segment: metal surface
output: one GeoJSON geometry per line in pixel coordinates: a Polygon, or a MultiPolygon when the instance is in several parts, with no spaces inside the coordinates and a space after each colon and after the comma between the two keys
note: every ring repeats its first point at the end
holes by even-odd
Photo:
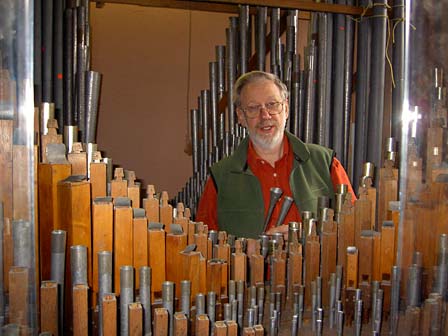
{"type": "Polygon", "coordinates": [[[72,287],[79,284],[88,285],[87,276],[87,247],[82,245],[76,245],[70,247],[70,259],[71,267],[72,287]]]}
{"type": "Polygon", "coordinates": [[[134,268],[131,266],[121,266],[120,269],[120,336],[127,336],[129,333],[129,314],[128,307],[130,303],[134,302],[134,268]]]}
{"type": "Polygon", "coordinates": [[[294,200],[293,198],[288,196],[284,196],[282,206],[279,215],[276,225],[277,226],[284,224],[283,222],[294,200]]]}
{"type": "Polygon", "coordinates": [[[139,289],[140,299],[143,309],[143,331],[145,336],[149,336],[152,335],[152,330],[151,326],[152,322],[151,301],[151,268],[147,266],[142,266],[139,271],[140,279],[140,287],[139,289]]]}
{"type": "Polygon", "coordinates": [[[164,281],[162,284],[162,307],[166,309],[168,311],[169,331],[169,335],[172,336],[173,334],[174,312],[174,297],[175,293],[174,288],[174,282],[168,281],[164,281]]]}
{"type": "Polygon", "coordinates": [[[103,326],[104,322],[102,318],[103,318],[103,309],[102,305],[103,301],[103,297],[108,293],[112,293],[112,272],[113,268],[112,263],[112,251],[100,251],[97,253],[98,261],[98,286],[99,290],[98,295],[99,309],[99,313],[98,317],[99,321],[98,328],[99,326],[99,335],[103,335],[103,326]]]}
{"type": "Polygon", "coordinates": [[[14,243],[13,246],[13,265],[18,266],[30,268],[33,267],[34,262],[32,258],[32,250],[30,247],[32,246],[31,225],[28,221],[20,220],[12,220],[12,238],[14,243]]]}
{"type": "Polygon", "coordinates": [[[87,71],[85,79],[86,83],[85,98],[85,111],[86,115],[85,122],[85,132],[84,143],[96,143],[96,133],[100,92],[102,77],[100,73],[93,71],[87,71]]]}
{"type": "Polygon", "coordinates": [[[266,232],[269,223],[275,206],[278,200],[279,199],[283,192],[280,188],[276,187],[272,187],[270,190],[270,199],[268,211],[264,222],[264,228],[263,232],[266,232]]]}
{"type": "Polygon", "coordinates": [[[267,7],[256,7],[256,16],[255,25],[256,29],[255,36],[255,46],[256,56],[257,62],[256,62],[258,70],[265,71],[266,65],[266,35],[267,13],[267,7]]]}

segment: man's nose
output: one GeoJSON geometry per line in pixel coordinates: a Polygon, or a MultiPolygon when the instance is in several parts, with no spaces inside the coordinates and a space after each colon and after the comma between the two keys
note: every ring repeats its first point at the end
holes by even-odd
{"type": "Polygon", "coordinates": [[[265,108],[267,107],[263,105],[261,106],[260,107],[260,117],[264,119],[270,119],[272,117],[270,113],[269,113],[267,108],[265,108]]]}

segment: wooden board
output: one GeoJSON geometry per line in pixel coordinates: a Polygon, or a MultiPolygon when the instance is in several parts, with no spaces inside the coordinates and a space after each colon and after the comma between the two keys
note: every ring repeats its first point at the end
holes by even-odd
{"type": "Polygon", "coordinates": [[[107,323],[103,323],[103,335],[113,335],[111,336],[117,335],[117,303],[116,298],[114,294],[108,294],[103,297],[103,301],[102,305],[103,313],[102,312],[103,321],[108,321],[107,323]]]}
{"type": "Polygon", "coordinates": [[[13,120],[0,120],[0,202],[3,202],[4,210],[4,217],[7,218],[12,219],[13,211],[12,195],[13,185],[13,149],[13,120]]]}
{"type": "Polygon", "coordinates": [[[143,309],[141,304],[137,302],[138,303],[133,303],[129,304],[128,309],[128,320],[129,336],[140,336],[142,335],[143,327],[143,309]]]}
{"type": "Polygon", "coordinates": [[[114,209],[114,291],[118,296],[120,292],[120,266],[129,266],[133,265],[133,232],[132,228],[133,218],[133,212],[131,207],[125,206],[115,206],[114,209]]]}
{"type": "Polygon", "coordinates": [[[97,163],[95,162],[90,164],[90,173],[91,193],[92,201],[97,197],[106,197],[107,195],[107,168],[105,163],[97,163]]]}
{"type": "Polygon", "coordinates": [[[93,289],[94,293],[99,293],[98,274],[98,252],[103,251],[113,251],[113,205],[111,201],[105,200],[94,200],[92,207],[92,220],[93,242],[93,251],[92,255],[93,263],[93,289]]]}
{"type": "Polygon", "coordinates": [[[187,244],[187,233],[177,234],[168,233],[166,236],[166,255],[165,259],[166,261],[166,280],[175,282],[176,293],[176,297],[180,297],[181,292],[180,289],[180,281],[183,280],[182,275],[182,258],[180,252],[186,248],[187,244]]]}
{"type": "Polygon", "coordinates": [[[9,274],[9,317],[10,315],[9,323],[14,324],[21,326],[27,326],[29,322],[28,317],[29,313],[28,284],[29,278],[28,269],[25,267],[19,267],[15,266],[10,269],[9,274]]]}
{"type": "Polygon", "coordinates": [[[71,166],[68,164],[54,164],[40,163],[39,168],[38,193],[41,201],[38,205],[39,218],[40,256],[42,262],[40,266],[41,274],[42,279],[50,279],[50,273],[51,273],[49,260],[51,260],[51,232],[61,226],[58,217],[59,210],[58,205],[58,183],[71,175],[71,166]]]}
{"type": "Polygon", "coordinates": [[[58,297],[58,284],[54,281],[43,281],[41,285],[40,292],[41,305],[40,310],[40,327],[42,332],[50,332],[54,336],[59,336],[58,325],[58,316],[59,312],[58,297]]]}
{"type": "Polygon", "coordinates": [[[148,244],[147,229],[148,223],[146,217],[140,217],[138,218],[133,218],[133,265],[136,271],[135,274],[135,284],[136,288],[140,288],[140,273],[139,271],[142,266],[149,266],[148,255],[148,244]]]}
{"type": "Polygon", "coordinates": [[[73,336],[83,336],[88,335],[88,286],[80,284],[73,287],[73,336]]]}
{"type": "MultiPolygon", "coordinates": [[[[165,230],[148,230],[148,253],[149,265],[152,270],[152,282],[151,288],[152,298],[154,301],[154,297],[160,298],[161,296],[162,284],[165,280],[166,274],[166,264],[165,259],[166,255],[165,246],[165,230]]],[[[183,279],[189,279],[188,277],[183,279]]]]}

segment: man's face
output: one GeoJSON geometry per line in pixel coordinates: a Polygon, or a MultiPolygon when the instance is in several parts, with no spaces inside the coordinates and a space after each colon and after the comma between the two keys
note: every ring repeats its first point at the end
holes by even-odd
{"type": "Polygon", "coordinates": [[[262,80],[246,85],[242,90],[240,96],[241,106],[237,108],[238,119],[241,125],[247,128],[250,138],[255,145],[265,150],[273,149],[281,144],[288,115],[288,102],[283,99],[280,91],[274,83],[268,80],[262,80]],[[268,110],[265,108],[266,104],[274,103],[279,102],[283,103],[279,108],[282,110],[277,114],[269,114],[268,110]],[[257,107],[255,106],[263,107],[255,117],[249,118],[245,110],[251,107],[257,107]]]}

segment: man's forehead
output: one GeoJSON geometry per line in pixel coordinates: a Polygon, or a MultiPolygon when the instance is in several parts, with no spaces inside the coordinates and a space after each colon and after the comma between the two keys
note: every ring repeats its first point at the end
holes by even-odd
{"type": "Polygon", "coordinates": [[[261,80],[259,81],[253,82],[248,84],[244,86],[241,92],[241,98],[243,98],[250,99],[253,95],[260,94],[270,96],[281,96],[281,93],[279,89],[275,84],[275,83],[269,80],[261,80]]]}

